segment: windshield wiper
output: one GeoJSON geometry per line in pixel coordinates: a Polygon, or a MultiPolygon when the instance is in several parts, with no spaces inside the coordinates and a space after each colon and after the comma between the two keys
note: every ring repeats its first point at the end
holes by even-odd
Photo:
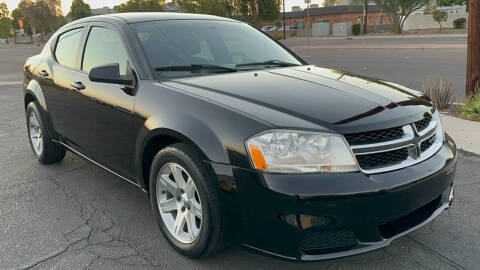
{"type": "Polygon", "coordinates": [[[283,67],[296,66],[301,66],[298,64],[296,64],[282,61],[278,60],[267,60],[269,61],[260,62],[256,62],[240,64],[237,64],[236,67],[256,66],[264,66],[271,65],[283,67]]]}
{"type": "Polygon", "coordinates": [[[221,66],[208,64],[191,64],[193,65],[177,66],[173,66],[159,67],[155,68],[155,71],[190,71],[211,70],[215,70],[225,72],[236,72],[237,70],[238,69],[221,66]]]}

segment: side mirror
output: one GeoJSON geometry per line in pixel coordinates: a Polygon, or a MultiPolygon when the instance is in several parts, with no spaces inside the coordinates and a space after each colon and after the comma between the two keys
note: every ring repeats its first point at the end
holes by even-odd
{"type": "Polygon", "coordinates": [[[94,67],[90,70],[89,75],[89,80],[93,82],[110,83],[114,84],[129,85],[133,84],[134,80],[132,75],[128,75],[124,76],[120,75],[119,66],[118,62],[115,64],[110,64],[94,67]]]}

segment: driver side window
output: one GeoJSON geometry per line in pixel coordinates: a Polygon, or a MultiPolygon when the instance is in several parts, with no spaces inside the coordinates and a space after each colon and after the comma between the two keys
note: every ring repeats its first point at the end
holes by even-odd
{"type": "Polygon", "coordinates": [[[127,64],[128,60],[127,54],[123,46],[123,40],[116,31],[102,27],[92,27],[90,31],[86,45],[82,65],[82,70],[88,73],[93,67],[109,64],[118,63],[120,70],[120,75],[126,75],[127,64]]]}

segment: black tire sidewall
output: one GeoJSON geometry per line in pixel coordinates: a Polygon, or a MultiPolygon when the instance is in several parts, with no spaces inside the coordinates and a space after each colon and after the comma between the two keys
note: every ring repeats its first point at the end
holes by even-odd
{"type": "Polygon", "coordinates": [[[197,166],[205,166],[202,164],[198,164],[181,149],[176,147],[167,147],[156,155],[152,163],[152,166],[150,172],[150,195],[151,203],[155,218],[159,227],[167,239],[177,250],[186,255],[193,257],[199,257],[206,251],[209,239],[212,233],[211,224],[212,224],[211,207],[209,195],[206,191],[207,190],[205,181],[210,181],[204,177],[197,166]],[[187,244],[180,242],[173,237],[164,223],[159,210],[157,202],[156,190],[157,186],[157,178],[161,168],[166,164],[172,162],[181,165],[190,175],[194,182],[200,197],[202,205],[202,225],[199,236],[194,242],[187,244]]]}

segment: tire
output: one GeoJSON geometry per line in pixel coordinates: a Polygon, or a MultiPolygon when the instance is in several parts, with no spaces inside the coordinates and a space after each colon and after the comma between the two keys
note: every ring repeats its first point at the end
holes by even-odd
{"type": "MultiPolygon", "coordinates": [[[[179,143],[167,147],[158,152],[153,161],[151,167],[149,179],[150,195],[151,204],[157,224],[167,240],[177,251],[189,257],[195,258],[206,257],[214,254],[224,248],[225,240],[226,228],[220,205],[217,182],[215,178],[209,171],[197,151],[189,145],[183,143],[179,143]],[[189,185],[187,180],[192,179],[196,190],[195,197],[190,199],[190,206],[187,211],[183,212],[183,208],[178,208],[178,203],[182,204],[183,196],[189,193],[187,188],[184,193],[179,192],[181,199],[176,198],[177,207],[176,215],[174,217],[175,209],[170,212],[161,211],[159,205],[158,198],[163,199],[165,202],[175,197],[168,198],[170,193],[164,184],[167,180],[159,180],[160,171],[162,172],[161,179],[165,179],[165,175],[169,175],[169,179],[175,184],[173,174],[168,173],[174,170],[173,168],[178,171],[185,170],[181,174],[181,178],[185,180],[185,186],[189,185]],[[179,213],[185,213],[186,225],[176,226],[186,230],[180,229],[180,234],[175,233],[175,226],[179,213]],[[200,201],[201,209],[201,217],[200,228],[197,230],[198,218],[197,212],[193,206],[200,201]],[[184,235],[194,235],[196,230],[199,234],[195,237],[184,237],[192,241],[184,241],[179,234],[184,235]],[[188,215],[193,216],[194,225],[188,226],[188,215]],[[172,233],[172,228],[171,221],[166,223],[170,217],[174,222],[174,228],[172,233]],[[195,228],[190,231],[190,227],[195,228]]],[[[176,187],[171,185],[170,189],[176,187]]]]}
{"type": "Polygon", "coordinates": [[[26,120],[28,135],[28,139],[33,153],[36,159],[41,163],[46,164],[58,162],[62,160],[65,156],[66,151],[64,147],[51,141],[50,132],[47,132],[45,122],[40,111],[36,102],[32,101],[27,105],[26,112],[26,120]],[[37,137],[37,140],[32,139],[32,135],[37,137]]]}

